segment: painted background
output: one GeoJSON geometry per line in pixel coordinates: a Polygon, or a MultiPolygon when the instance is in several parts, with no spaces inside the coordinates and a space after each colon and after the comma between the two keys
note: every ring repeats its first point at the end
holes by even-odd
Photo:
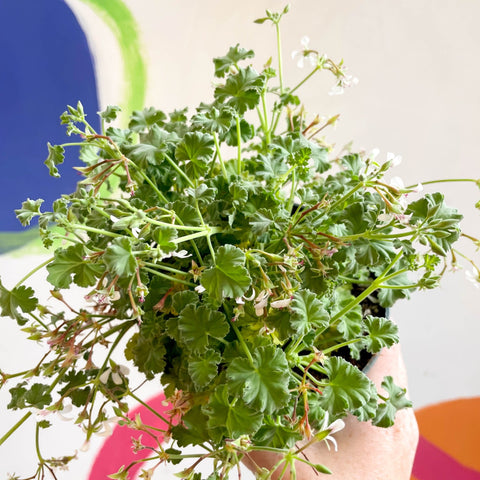
{"type": "MultiPolygon", "coordinates": [[[[62,180],[50,179],[44,163],[47,142],[64,141],[57,119],[67,105],[81,100],[93,120],[95,112],[110,104],[122,105],[125,111],[152,105],[167,111],[212,99],[213,56],[223,55],[235,43],[255,49],[260,67],[274,51],[273,29],[251,23],[267,9],[280,10],[285,4],[277,0],[216,1],[212,0],[173,2],[166,0],[1,0],[0,9],[2,60],[0,68],[0,158],[2,185],[0,220],[0,276],[9,287],[46,256],[37,242],[31,241],[32,231],[23,231],[11,213],[28,197],[52,200],[61,192],[72,190],[77,178],[71,167],[77,163],[72,154],[61,168],[62,180]]],[[[283,24],[286,79],[293,84],[302,77],[288,53],[299,48],[302,35],[310,36],[310,46],[338,59],[343,57],[351,73],[360,78],[360,84],[339,97],[330,97],[331,78],[317,79],[301,93],[311,112],[327,116],[341,113],[341,122],[329,136],[339,147],[352,140],[357,148],[402,154],[403,160],[396,173],[408,184],[418,180],[447,177],[480,177],[480,91],[476,83],[480,73],[478,23],[480,4],[474,0],[381,0],[359,1],[295,0],[283,24]]],[[[392,310],[400,327],[404,355],[410,374],[410,395],[419,413],[427,463],[416,465],[416,480],[480,478],[477,451],[464,445],[479,445],[468,440],[480,420],[477,413],[480,385],[478,292],[460,271],[446,276],[439,291],[418,293],[392,310]]],[[[0,364],[6,370],[17,370],[37,359],[40,353],[26,343],[9,319],[1,319],[0,364]]],[[[25,425],[18,436],[0,448],[0,479],[9,472],[27,475],[33,466],[32,425],[25,425]]],[[[463,225],[466,232],[478,233],[480,222],[473,205],[479,198],[474,186],[445,185],[448,203],[459,207],[465,214],[463,225]]],[[[74,427],[61,425],[61,433],[46,438],[52,455],[80,448],[83,439],[74,427]]],[[[105,439],[99,438],[60,479],[87,479],[105,439]]],[[[1,435],[18,419],[19,415],[2,409],[0,417],[1,435]]],[[[32,280],[37,286],[44,285],[41,272],[32,280]]],[[[4,406],[9,396],[2,390],[0,400],[4,406]]],[[[156,383],[145,394],[157,394],[156,383]]],[[[164,470],[157,478],[170,478],[164,470]]]]}

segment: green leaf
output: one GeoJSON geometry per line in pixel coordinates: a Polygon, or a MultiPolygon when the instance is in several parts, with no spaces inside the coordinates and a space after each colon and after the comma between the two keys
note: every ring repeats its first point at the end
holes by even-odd
{"type": "Polygon", "coordinates": [[[33,296],[34,292],[32,288],[22,285],[14,288],[10,291],[5,288],[0,281],[0,298],[1,316],[8,316],[16,320],[19,325],[24,325],[29,320],[23,316],[20,311],[27,313],[34,311],[38,303],[37,298],[33,296]]]}
{"type": "Polygon", "coordinates": [[[220,86],[215,89],[215,97],[218,101],[223,102],[237,110],[239,114],[244,114],[247,110],[252,109],[259,103],[261,92],[264,86],[265,78],[257,73],[251,66],[245,69],[241,68],[237,74],[230,76],[224,86],[220,86]]]}
{"type": "Polygon", "coordinates": [[[174,227],[158,226],[154,231],[152,235],[155,240],[162,251],[162,252],[167,253],[174,251],[177,247],[173,240],[177,237],[177,231],[174,227]]]}
{"type": "Polygon", "coordinates": [[[27,382],[23,382],[9,390],[11,394],[11,400],[7,407],[14,410],[27,407],[34,407],[38,409],[42,409],[53,401],[49,392],[50,386],[42,384],[36,383],[25,388],[27,382]]]}
{"type": "Polygon", "coordinates": [[[220,134],[226,133],[231,127],[235,112],[234,110],[229,107],[218,109],[210,105],[202,105],[201,111],[192,117],[192,126],[202,128],[206,131],[211,132],[216,132],[220,134]]]}
{"type": "Polygon", "coordinates": [[[201,279],[202,284],[210,296],[219,302],[226,298],[234,298],[241,297],[247,290],[251,284],[251,280],[248,271],[245,267],[245,255],[239,248],[232,245],[223,245],[217,250],[215,265],[203,272],[201,279]]]}
{"type": "Polygon", "coordinates": [[[100,112],[99,113],[100,117],[104,120],[109,123],[113,121],[117,118],[117,114],[121,111],[121,107],[114,105],[109,105],[104,111],[100,112]]]}
{"type": "Polygon", "coordinates": [[[302,435],[287,425],[285,425],[279,420],[275,421],[270,417],[265,417],[262,426],[256,434],[254,440],[256,444],[276,448],[292,448],[296,442],[302,440],[302,435]]]}
{"type": "Polygon", "coordinates": [[[49,169],[50,175],[54,177],[59,178],[60,176],[59,172],[56,166],[64,162],[64,152],[65,152],[64,148],[60,145],[53,146],[49,143],[47,143],[49,153],[47,158],[44,163],[49,169]]]}
{"type": "Polygon", "coordinates": [[[282,408],[287,404],[290,397],[288,386],[290,378],[290,369],[283,350],[270,345],[257,348],[252,354],[252,364],[243,357],[234,359],[227,369],[228,385],[232,394],[241,396],[247,405],[250,405],[260,411],[270,414],[282,408]]]}
{"type": "Polygon", "coordinates": [[[188,371],[197,389],[200,390],[207,386],[218,374],[218,364],[220,363],[221,357],[220,353],[209,348],[201,357],[193,357],[189,360],[188,367],[188,371]]]}
{"type": "Polygon", "coordinates": [[[116,275],[121,277],[134,275],[138,266],[137,261],[132,252],[132,241],[125,237],[120,238],[115,238],[107,248],[103,256],[103,259],[108,270],[116,275]]]}
{"type": "Polygon", "coordinates": [[[208,134],[203,134],[199,132],[192,132],[186,134],[181,142],[177,146],[175,153],[176,160],[182,162],[188,162],[186,171],[187,175],[192,175],[197,178],[204,174],[208,167],[208,163],[212,158],[214,150],[214,141],[212,136],[208,134]]]}
{"type": "Polygon", "coordinates": [[[376,415],[372,422],[375,425],[381,427],[389,427],[394,424],[395,416],[397,411],[404,408],[412,408],[412,402],[406,398],[406,389],[395,385],[392,377],[387,375],[382,383],[382,387],[389,393],[389,398],[383,403],[379,405],[376,415]]]}
{"type": "Polygon", "coordinates": [[[324,409],[328,409],[331,414],[336,415],[357,409],[370,400],[370,381],[367,376],[354,366],[341,357],[330,357],[325,360],[324,368],[327,372],[328,380],[327,386],[324,389],[320,400],[324,409]]]}
{"type": "MultiPolygon", "coordinates": [[[[345,340],[350,340],[357,337],[360,334],[362,326],[362,310],[360,305],[356,305],[339,319],[338,330],[342,333],[345,340]]],[[[340,288],[336,290],[334,297],[334,304],[332,314],[333,316],[349,304],[355,298],[347,288],[340,288]]]]}
{"type": "Polygon", "coordinates": [[[47,280],[57,288],[68,288],[71,283],[73,274],[73,282],[82,287],[87,287],[95,284],[99,276],[103,273],[104,269],[103,265],[94,263],[84,258],[85,254],[84,248],[82,244],[70,245],[65,249],[57,249],[54,254],[54,260],[46,267],[49,273],[47,280]]]}
{"type": "Polygon", "coordinates": [[[128,128],[136,132],[141,132],[147,129],[149,129],[155,125],[163,126],[167,117],[164,112],[158,110],[153,107],[149,107],[142,110],[133,111],[130,122],[128,128]]]}
{"type": "Polygon", "coordinates": [[[391,242],[385,241],[362,238],[354,242],[355,252],[355,259],[360,265],[371,266],[382,265],[386,263],[388,264],[395,255],[395,250],[391,242]]]}
{"type": "Polygon", "coordinates": [[[378,353],[382,348],[391,346],[399,341],[398,334],[398,327],[393,322],[386,318],[378,317],[373,317],[369,315],[365,319],[364,324],[367,334],[363,341],[365,344],[367,350],[372,353],[378,353]]]}
{"type": "Polygon", "coordinates": [[[305,289],[296,292],[293,299],[292,308],[294,315],[292,315],[291,323],[297,334],[305,334],[311,329],[323,330],[329,326],[329,316],[322,303],[313,292],[305,289]]]}
{"type": "Polygon", "coordinates": [[[28,199],[22,203],[22,209],[16,209],[15,212],[16,216],[23,226],[28,226],[33,218],[37,216],[41,215],[40,208],[44,200],[40,199],[34,200],[28,199]]]}
{"type": "Polygon", "coordinates": [[[139,371],[145,373],[148,379],[152,379],[155,374],[163,372],[166,362],[165,363],[166,348],[163,341],[163,336],[153,332],[149,329],[146,331],[142,328],[140,332],[134,334],[128,342],[125,351],[125,356],[127,360],[133,360],[139,371]]]}
{"type": "Polygon", "coordinates": [[[219,430],[220,438],[223,436],[228,438],[235,439],[243,435],[247,435],[254,434],[262,425],[263,414],[249,407],[239,398],[233,398],[229,396],[227,385],[220,385],[210,397],[208,404],[201,409],[208,417],[208,427],[211,429],[219,430]]]}
{"type": "Polygon", "coordinates": [[[246,59],[254,57],[254,50],[247,50],[241,47],[240,47],[238,43],[235,47],[231,47],[225,56],[221,57],[214,58],[213,60],[215,68],[215,77],[224,77],[229,71],[232,66],[238,66],[238,62],[246,59]]]}
{"type": "Polygon", "coordinates": [[[183,309],[178,319],[178,327],[182,340],[193,353],[198,354],[203,354],[207,349],[211,342],[210,338],[219,339],[223,339],[229,331],[229,326],[223,313],[214,310],[204,305],[198,307],[195,305],[189,305],[183,309]]]}

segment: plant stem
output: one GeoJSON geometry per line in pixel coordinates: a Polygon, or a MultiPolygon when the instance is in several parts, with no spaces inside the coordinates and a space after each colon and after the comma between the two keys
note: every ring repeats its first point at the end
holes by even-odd
{"type": "Polygon", "coordinates": [[[43,262],[32,270],[21,279],[13,288],[17,288],[23,284],[28,278],[47,265],[53,261],[55,257],[50,257],[49,259],[43,262]]]}
{"type": "Polygon", "coordinates": [[[182,178],[186,180],[190,187],[195,188],[194,184],[186,174],[186,173],[182,171],[179,166],[170,158],[170,156],[165,153],[165,158],[175,170],[179,173],[182,178]]]}
{"type": "Polygon", "coordinates": [[[168,275],[162,273],[147,267],[142,267],[143,270],[165,279],[172,281],[170,282],[179,283],[188,286],[192,287],[196,287],[197,285],[193,283],[168,275]]]}
{"type": "Polygon", "coordinates": [[[294,87],[291,89],[289,93],[291,94],[299,88],[315,74],[320,68],[321,67],[317,66],[301,81],[294,87]]]}
{"type": "MultiPolygon", "coordinates": [[[[128,394],[130,396],[139,403],[146,408],[156,416],[162,420],[166,425],[171,425],[171,419],[169,420],[164,417],[154,409],[138,397],[130,390],[129,389],[128,394]]],[[[200,455],[196,455],[194,456],[198,456],[200,455]]]]}
{"type": "Polygon", "coordinates": [[[280,95],[283,95],[284,91],[283,82],[283,72],[282,51],[280,29],[280,27],[279,22],[275,22],[276,36],[277,43],[278,65],[278,72],[280,91],[280,95]]]}
{"type": "Polygon", "coordinates": [[[217,132],[213,132],[213,136],[216,150],[221,168],[223,174],[226,180],[228,180],[228,175],[222,157],[219,144],[217,132]]]}
{"type": "MultiPolygon", "coordinates": [[[[457,178],[453,179],[440,179],[421,182],[422,185],[426,185],[438,183],[457,182],[469,182],[478,183],[479,181],[480,180],[465,178],[457,178]]],[[[411,185],[404,188],[408,189],[414,188],[418,185],[414,184],[416,185],[411,185]]]]}
{"type": "Polygon", "coordinates": [[[241,132],[240,119],[239,115],[236,115],[236,121],[237,143],[237,174],[240,175],[242,171],[242,167],[241,148],[241,132]]]}

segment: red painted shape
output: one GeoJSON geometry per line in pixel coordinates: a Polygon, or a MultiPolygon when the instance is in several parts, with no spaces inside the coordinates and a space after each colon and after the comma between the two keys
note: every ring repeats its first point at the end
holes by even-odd
{"type": "MultiPolygon", "coordinates": [[[[413,476],[419,480],[480,480],[480,472],[471,469],[461,464],[442,450],[421,436],[420,437],[419,443],[413,469],[413,476]]],[[[456,440],[452,436],[452,441],[456,440]]]]}
{"type": "MultiPolygon", "coordinates": [[[[126,426],[116,426],[114,429],[112,435],[105,441],[96,458],[89,474],[88,480],[107,480],[108,475],[117,472],[122,465],[127,466],[133,461],[148,457],[152,452],[149,450],[143,450],[135,454],[132,449],[132,438],[138,438],[142,436],[142,444],[148,446],[157,447],[155,440],[144,432],[140,432],[132,429],[126,426]]],[[[139,406],[128,413],[129,418],[134,419],[136,415],[140,414],[142,423],[158,428],[166,429],[167,425],[157,416],[144,406],[139,406]]],[[[167,412],[171,406],[164,404],[165,400],[165,395],[161,393],[147,402],[149,406],[163,416],[168,417],[167,412]]],[[[135,478],[142,465],[141,463],[135,465],[129,470],[130,474],[130,478],[135,478]]],[[[159,440],[163,442],[163,435],[159,432],[155,432],[159,440]]]]}

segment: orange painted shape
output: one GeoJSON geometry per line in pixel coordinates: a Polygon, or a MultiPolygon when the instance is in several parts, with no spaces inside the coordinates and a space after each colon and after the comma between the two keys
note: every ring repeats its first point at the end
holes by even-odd
{"type": "Polygon", "coordinates": [[[453,400],[428,406],[415,411],[419,426],[420,434],[428,441],[465,466],[480,472],[480,397],[453,400]]]}

